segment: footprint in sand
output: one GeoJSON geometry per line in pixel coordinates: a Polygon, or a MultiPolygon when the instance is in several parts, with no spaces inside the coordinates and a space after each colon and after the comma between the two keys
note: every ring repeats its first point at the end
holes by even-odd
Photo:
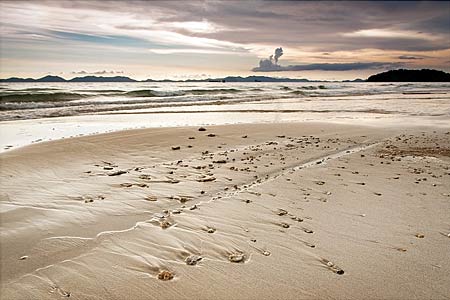
{"type": "Polygon", "coordinates": [[[212,227],[207,227],[206,230],[208,233],[215,233],[216,229],[212,227]]]}
{"type": "Polygon", "coordinates": [[[330,270],[339,275],[343,275],[344,274],[344,270],[343,270],[332,262],[326,259],[321,259],[320,261],[330,269],[330,270]]]}
{"type": "Polygon", "coordinates": [[[279,216],[283,216],[289,213],[285,210],[283,209],[278,209],[277,213],[279,216]]]}
{"type": "Polygon", "coordinates": [[[290,225],[286,223],[285,224],[284,222],[280,224],[281,227],[286,228],[290,228],[290,225]]]}
{"type": "Polygon", "coordinates": [[[70,297],[71,295],[71,293],[60,288],[61,287],[56,286],[52,286],[51,289],[53,289],[49,292],[52,293],[57,292],[63,297],[70,297]]]}

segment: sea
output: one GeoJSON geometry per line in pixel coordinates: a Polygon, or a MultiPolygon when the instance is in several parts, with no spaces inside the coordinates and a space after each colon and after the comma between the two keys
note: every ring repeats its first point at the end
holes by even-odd
{"type": "Polygon", "coordinates": [[[226,82],[144,82],[122,83],[65,83],[0,83],[0,149],[4,151],[36,142],[127,129],[153,127],[209,125],[244,123],[295,122],[310,121],[390,126],[409,125],[437,126],[450,127],[450,83],[379,83],[357,82],[321,82],[289,83],[257,82],[236,83],[226,82]]]}

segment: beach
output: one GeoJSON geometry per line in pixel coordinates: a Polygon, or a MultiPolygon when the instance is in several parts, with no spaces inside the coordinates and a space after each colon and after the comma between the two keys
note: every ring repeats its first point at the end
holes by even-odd
{"type": "Polygon", "coordinates": [[[426,126],[417,123],[394,126],[378,124],[323,122],[282,122],[150,128],[127,130],[40,142],[1,153],[1,299],[147,299],[450,299],[450,128],[446,126],[426,126]]]}

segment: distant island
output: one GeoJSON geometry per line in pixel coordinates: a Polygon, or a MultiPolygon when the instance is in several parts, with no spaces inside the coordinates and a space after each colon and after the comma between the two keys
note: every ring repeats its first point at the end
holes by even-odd
{"type": "MultiPolygon", "coordinates": [[[[13,77],[6,79],[0,79],[0,82],[85,82],[326,82],[326,81],[302,79],[290,78],[283,78],[263,76],[249,76],[245,77],[237,76],[229,76],[222,78],[193,79],[179,80],[174,80],[166,79],[160,80],[148,79],[139,81],[125,76],[104,77],[100,76],[90,76],[76,77],[68,80],[58,76],[48,75],[38,79],[13,77]]],[[[450,74],[442,71],[429,69],[415,70],[399,69],[385,72],[370,76],[367,80],[359,79],[341,81],[344,82],[450,82],[450,74]]]]}
{"type": "Polygon", "coordinates": [[[450,82],[450,74],[442,71],[429,69],[415,70],[399,69],[397,70],[392,70],[374,75],[370,76],[367,80],[369,82],[450,82]]]}

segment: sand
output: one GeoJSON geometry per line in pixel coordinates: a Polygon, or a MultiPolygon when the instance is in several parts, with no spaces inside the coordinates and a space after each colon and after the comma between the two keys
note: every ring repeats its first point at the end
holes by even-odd
{"type": "Polygon", "coordinates": [[[384,128],[304,122],[294,123],[206,126],[204,132],[195,127],[140,129],[39,143],[0,154],[1,164],[1,299],[165,299],[450,299],[450,129],[428,127],[384,128]]]}

